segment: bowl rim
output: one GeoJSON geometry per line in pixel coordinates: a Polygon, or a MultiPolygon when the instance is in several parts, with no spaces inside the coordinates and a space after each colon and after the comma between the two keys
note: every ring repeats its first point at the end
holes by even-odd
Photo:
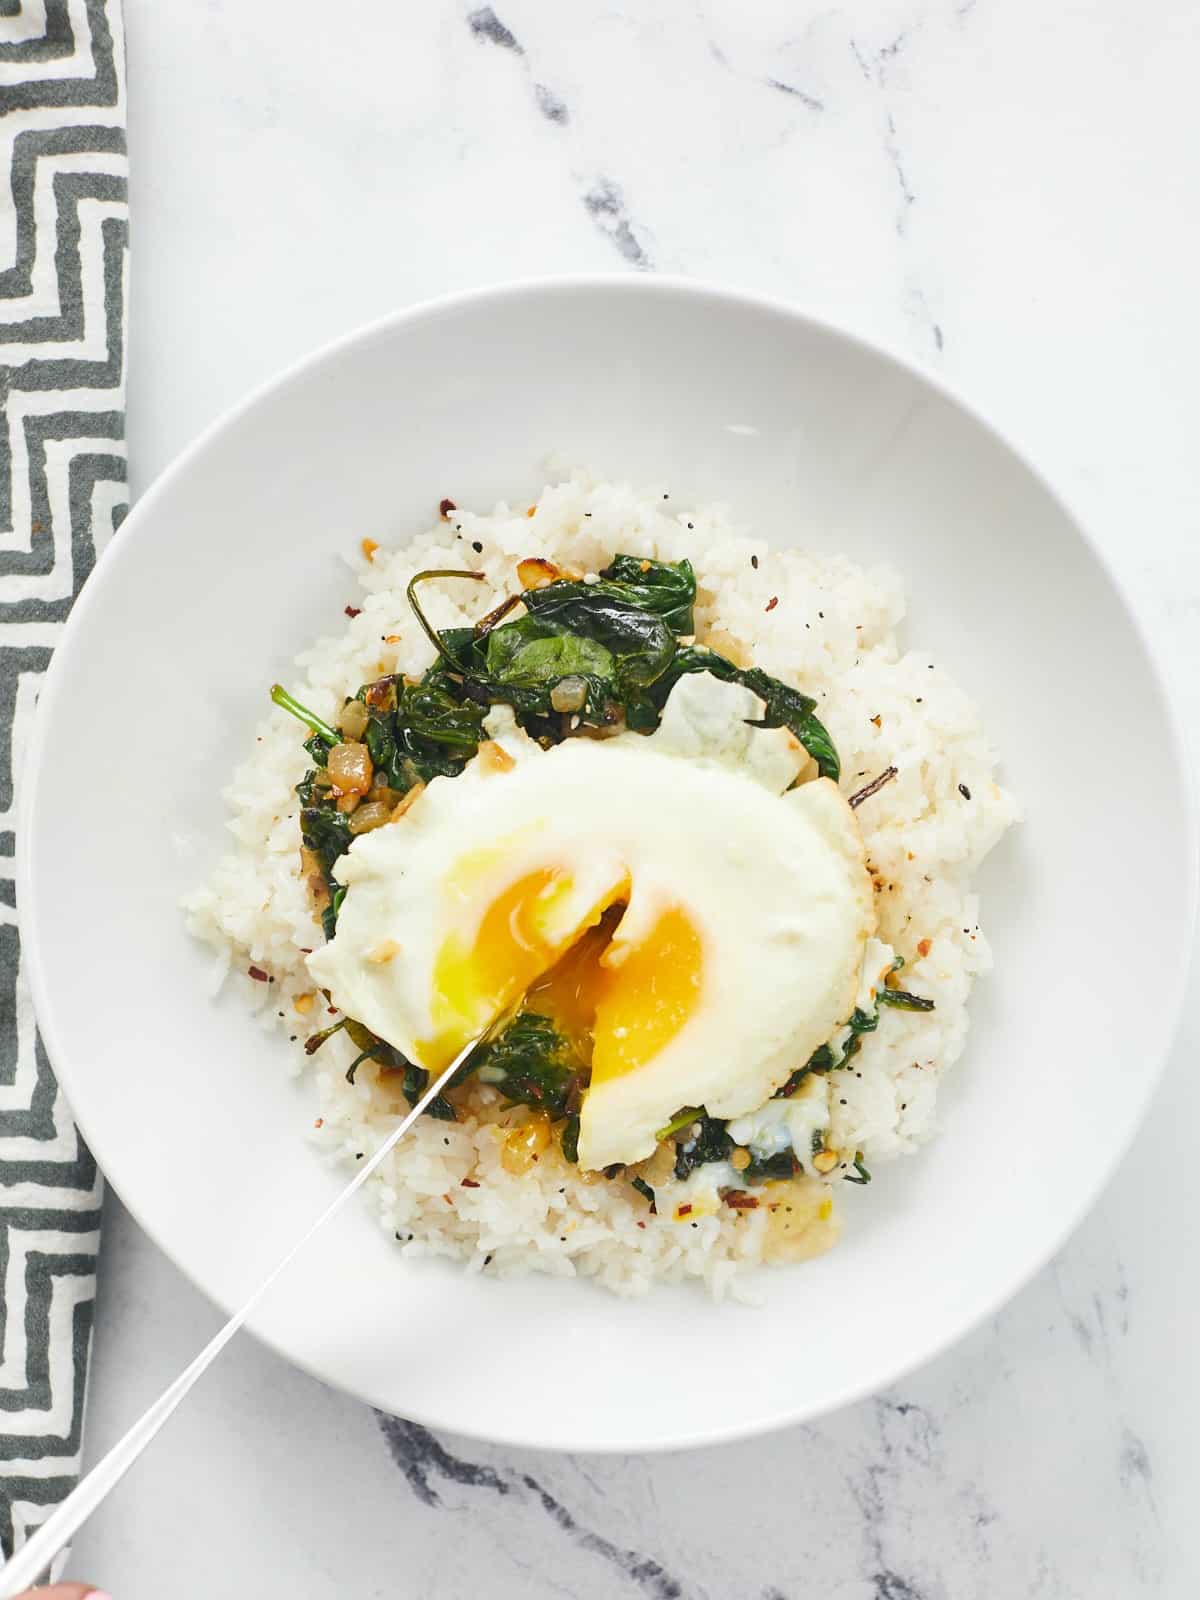
{"type": "MultiPolygon", "coordinates": [[[[410,323],[438,320],[488,301],[501,309],[508,302],[554,296],[584,300],[596,293],[681,299],[725,309],[763,313],[795,322],[893,368],[962,413],[1031,478],[1081,541],[1103,574],[1143,653],[1164,718],[1181,811],[1185,932],[1158,1021],[1157,1039],[1140,1080],[1137,1106],[1103,1170],[1090,1186],[1076,1191],[1062,1219],[1031,1254],[1025,1266],[952,1323],[919,1355],[902,1360],[886,1378],[867,1377],[834,1384],[820,1405],[784,1407],[770,1416],[660,1437],[590,1441],[581,1433],[549,1439],[511,1432],[474,1432],[458,1423],[448,1426],[419,1403],[405,1410],[406,1419],[471,1440],[515,1448],[596,1454],[665,1453],[755,1438],[838,1411],[899,1382],[936,1360],[1016,1297],[1064,1246],[1110,1184],[1145,1120],[1179,1031],[1196,932],[1200,850],[1195,772],[1171,676],[1133,597],[1081,517],[1043,471],[990,415],[920,360],[793,301],[691,277],[615,271],[527,276],[424,299],[350,329],[308,352],[259,383],[211,421],[167,464],[132,507],[115,541],[101,553],[68,614],[45,674],[20,773],[15,874],[17,921],[36,1022],[57,1080],[62,1052],[48,982],[38,959],[36,889],[31,854],[21,843],[33,837],[36,797],[47,733],[68,675],[68,649],[85,628],[106,574],[116,570],[127,529],[150,519],[172,483],[264,401],[341,356],[410,323]]],[[[162,1238],[153,1222],[112,1183],[98,1161],[96,1165],[139,1227],[197,1289],[227,1316],[238,1308],[202,1285],[162,1238]]],[[[333,1379],[249,1323],[244,1326],[259,1341],[302,1372],[373,1407],[386,1410],[379,1397],[341,1378],[333,1379]]],[[[72,1108],[72,1118],[90,1149],[91,1136],[72,1108]]]]}

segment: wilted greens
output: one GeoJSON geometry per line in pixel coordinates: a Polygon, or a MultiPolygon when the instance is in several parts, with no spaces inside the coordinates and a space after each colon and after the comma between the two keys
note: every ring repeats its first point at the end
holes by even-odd
{"type": "MultiPolygon", "coordinates": [[[[428,620],[420,602],[421,585],[438,579],[481,581],[481,574],[449,568],[417,573],[407,588],[415,616],[437,650],[437,659],[418,682],[390,674],[362,687],[354,698],[364,707],[365,721],[355,737],[367,745],[377,789],[398,800],[417,784],[459,773],[479,748],[486,711],[494,704],[509,704],[523,729],[546,744],[589,729],[626,726],[636,731],[653,732],[672,687],[685,675],[702,671],[749,687],[765,704],[759,727],[788,727],[814,758],[822,775],[837,780],[840,769],[837,753],[808,696],[757,669],[742,669],[716,652],[691,642],[696,583],[690,562],[664,563],[620,554],[590,583],[562,577],[523,591],[472,628],[436,630],[428,620]],[[502,620],[519,600],[526,614],[512,620],[502,620]]],[[[354,837],[349,815],[338,807],[338,790],[324,777],[330,751],[345,737],[276,684],[271,698],[311,730],[306,746],[315,763],[299,787],[303,842],[316,856],[330,896],[322,914],[327,938],[333,936],[342,892],[332,869],[354,837]]]]}
{"type": "MultiPolygon", "coordinates": [[[[934,1010],[934,1001],[887,986],[886,982],[879,987],[871,1010],[856,1007],[844,1027],[847,1031],[839,1050],[831,1042],[820,1045],[805,1064],[795,1070],[776,1092],[774,1099],[791,1098],[811,1074],[823,1075],[848,1067],[862,1048],[863,1037],[879,1028],[879,1004],[923,1012],[934,1010]]],[[[734,1147],[725,1120],[709,1117],[702,1108],[686,1107],[658,1132],[658,1138],[677,1137],[676,1178],[685,1178],[697,1167],[710,1162],[727,1160],[734,1147]],[[698,1133],[693,1137],[691,1129],[698,1124],[698,1133]]],[[[741,1173],[742,1181],[752,1184],[794,1175],[801,1165],[790,1150],[767,1157],[752,1156],[750,1165],[741,1173]]],[[[847,1175],[847,1181],[866,1184],[871,1176],[858,1158],[854,1164],[857,1176],[847,1175]]],[[[814,1134],[814,1155],[823,1147],[823,1135],[814,1134]]],[[[892,973],[904,966],[903,958],[896,958],[892,973]]]]}
{"type": "Polygon", "coordinates": [[[495,1040],[479,1048],[471,1062],[481,1081],[496,1086],[509,1102],[525,1104],[541,1109],[558,1119],[578,1112],[586,1073],[585,1064],[549,1018],[533,1012],[521,1012],[495,1040]]]}
{"type": "MultiPolygon", "coordinates": [[[[298,787],[301,835],[322,877],[322,924],[332,939],[344,893],[334,870],[358,831],[352,815],[360,798],[380,808],[393,807],[419,784],[461,772],[484,738],[483,721],[492,705],[509,705],[522,729],[546,746],[595,729],[655,730],[672,687],[685,675],[703,671],[750,688],[764,703],[764,715],[754,726],[788,728],[812,755],[823,777],[839,778],[839,758],[810,697],[755,668],[744,669],[693,640],[696,579],[689,561],[658,562],[620,553],[590,582],[560,575],[511,597],[473,627],[436,630],[423,611],[421,586],[435,580],[482,581],[482,573],[440,569],[417,573],[407,588],[412,611],[438,654],[419,681],[393,673],[361,687],[331,726],[276,684],[271,698],[305,725],[312,766],[298,787]],[[331,752],[349,741],[367,747],[372,787],[349,806],[329,770],[331,752]]],[[[538,1107],[565,1123],[561,1143],[569,1160],[577,1156],[578,1111],[587,1080],[587,1066],[547,1017],[524,1012],[472,1058],[468,1071],[495,1085],[509,1101],[538,1107]]],[[[345,1023],[360,1051],[349,1076],[368,1060],[402,1075],[403,1090],[411,1103],[428,1084],[428,1074],[356,1023],[345,1023]]],[[[699,1112],[701,1139],[678,1145],[676,1172],[718,1159],[732,1147],[723,1125],[699,1112]]],[[[453,1118],[453,1102],[441,1094],[428,1110],[436,1117],[453,1118]]],[[[802,1072],[820,1069],[815,1056],[802,1072]]]]}

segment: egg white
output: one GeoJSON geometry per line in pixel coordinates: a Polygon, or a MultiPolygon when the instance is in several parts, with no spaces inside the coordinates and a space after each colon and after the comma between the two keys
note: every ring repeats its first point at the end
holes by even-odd
{"type": "Polygon", "coordinates": [[[703,674],[682,679],[669,698],[660,727],[652,736],[625,734],[608,740],[572,739],[545,751],[519,731],[508,711],[493,711],[488,728],[512,765],[476,758],[459,777],[435,779],[401,819],[358,838],[336,870],[347,891],[334,940],[308,958],[310,971],[338,1006],[416,1061],[434,1068],[491,1019],[495,1001],[463,990],[450,1019],[438,984],[448,940],[470,943],[488,909],[513,885],[553,873],[538,913],[540,936],[568,947],[614,892],[625,907],[603,963],[618,975],[676,912],[696,936],[699,955],[691,978],[662,972],[665,1000],[651,987],[622,1001],[635,1024],[686,989],[686,1018],[647,1061],[591,1085],[581,1111],[579,1159],[588,1168],[634,1162],[653,1154],[657,1131],[682,1107],[704,1105],[712,1116],[736,1118],[757,1109],[854,1009],[867,939],[874,933],[873,899],[855,816],[831,781],[816,780],[782,793],[810,759],[788,732],[747,726],[763,709],[756,695],[703,674]]]}

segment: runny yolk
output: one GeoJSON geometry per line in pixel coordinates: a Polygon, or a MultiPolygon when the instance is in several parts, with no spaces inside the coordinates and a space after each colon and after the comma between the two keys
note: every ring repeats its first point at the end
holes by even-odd
{"type": "Polygon", "coordinates": [[[453,934],[444,940],[434,965],[434,1005],[435,1037],[419,1046],[422,1063],[435,1071],[446,1064],[470,1037],[519,999],[580,937],[597,924],[610,904],[627,893],[627,881],[620,881],[573,926],[562,929],[561,904],[572,888],[572,879],[558,867],[542,867],[512,882],[489,904],[469,941],[453,934]]]}
{"type": "Polygon", "coordinates": [[[701,937],[681,906],[671,906],[661,914],[645,940],[623,952],[619,964],[610,966],[613,950],[602,958],[605,976],[595,1014],[591,1086],[636,1070],[654,1058],[686,1024],[700,1001],[703,969],[703,951],[701,937]]]}
{"type": "Polygon", "coordinates": [[[628,878],[616,883],[585,916],[564,932],[560,908],[573,883],[561,868],[543,866],[512,882],[488,905],[469,941],[453,935],[444,940],[434,965],[434,1038],[420,1045],[421,1064],[438,1071],[472,1035],[525,995],[524,1009],[549,1016],[585,1061],[591,1059],[593,1085],[632,1072],[655,1057],[686,1024],[700,1000],[703,969],[702,939],[681,906],[666,907],[641,943],[631,946],[610,944],[630,891],[628,878]]]}
{"type": "Polygon", "coordinates": [[[688,1021],[700,1000],[703,970],[702,940],[682,908],[675,906],[664,911],[641,944],[622,949],[619,961],[608,947],[624,907],[613,907],[529,990],[524,1009],[548,1016],[591,1066],[593,1085],[637,1069],[658,1054],[688,1021]]]}
{"type": "Polygon", "coordinates": [[[565,1035],[585,1062],[591,1062],[592,1039],[597,1007],[609,975],[600,964],[623,908],[615,906],[607,911],[597,925],[589,929],[527,993],[524,1009],[550,1018],[561,1034],[565,1035]]]}

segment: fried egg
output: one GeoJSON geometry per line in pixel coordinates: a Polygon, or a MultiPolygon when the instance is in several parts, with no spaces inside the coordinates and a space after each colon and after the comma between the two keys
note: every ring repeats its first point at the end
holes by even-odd
{"type": "Polygon", "coordinates": [[[347,891],[333,940],[308,958],[310,971],[339,1007],[430,1071],[439,1071],[474,1036],[524,997],[590,1048],[591,1078],[580,1113],[579,1160],[586,1169],[639,1161],[654,1153],[657,1133],[682,1106],[704,1106],[712,1116],[734,1118],[753,1111],[848,1017],[855,1003],[867,941],[875,931],[873,897],[855,816],[834,784],[823,778],[788,788],[812,764],[790,733],[747,726],[763,709],[750,690],[700,674],[679,681],[655,734],[571,739],[545,751],[520,731],[505,707],[489,715],[490,742],[458,777],[435,779],[402,817],[357,839],[336,870],[347,891]]]}

